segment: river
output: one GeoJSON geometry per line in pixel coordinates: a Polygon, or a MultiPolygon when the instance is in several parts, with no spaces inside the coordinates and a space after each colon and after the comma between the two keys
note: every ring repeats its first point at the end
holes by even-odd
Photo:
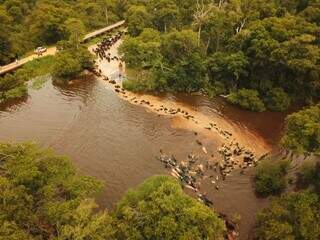
{"type": "MultiPolygon", "coordinates": [[[[85,81],[77,82],[71,86],[63,87],[55,86],[48,80],[40,90],[30,90],[28,98],[17,103],[0,107],[0,141],[25,141],[33,140],[38,142],[43,146],[50,146],[58,152],[70,156],[76,165],[83,173],[91,175],[103,180],[106,184],[105,191],[99,199],[100,205],[111,209],[114,205],[129,188],[134,187],[150,176],[157,174],[169,174],[155,158],[161,149],[168,153],[173,154],[179,159],[186,158],[192,151],[200,154],[201,150],[196,142],[202,136],[195,136],[193,132],[182,128],[175,127],[176,118],[167,116],[160,117],[156,114],[148,111],[143,107],[134,105],[118,97],[116,93],[101,80],[90,77],[85,81]]],[[[266,140],[271,145],[275,145],[279,139],[284,115],[275,113],[252,113],[230,106],[220,99],[211,101],[202,96],[166,95],[159,98],[169,99],[197,111],[210,116],[220,115],[240,129],[249,129],[266,140]]],[[[254,222],[256,212],[266,204],[266,200],[256,199],[252,189],[251,180],[252,170],[248,170],[243,176],[237,170],[222,183],[219,192],[209,185],[204,187],[205,191],[213,200],[215,209],[231,216],[236,213],[241,215],[240,227],[241,239],[247,239],[254,222]]],[[[212,146],[212,153],[215,153],[214,146],[218,147],[215,141],[204,136],[200,140],[212,146]]]]}
{"type": "MultiPolygon", "coordinates": [[[[178,160],[185,160],[189,154],[196,154],[203,159],[218,155],[217,150],[223,141],[218,133],[204,129],[208,121],[217,123],[222,128],[232,132],[239,142],[256,151],[261,150],[260,154],[277,146],[281,134],[285,114],[267,112],[263,113],[255,113],[243,110],[228,104],[222,99],[218,98],[211,100],[203,96],[180,94],[164,94],[155,96],[147,95],[134,95],[138,98],[148,99],[156,106],[162,104],[181,108],[196,116],[197,124],[180,116],[159,114],[151,108],[129,100],[133,95],[126,95],[127,99],[114,91],[114,86],[92,76],[88,76],[85,80],[75,82],[71,85],[63,87],[54,85],[49,79],[39,91],[30,88],[28,97],[23,100],[0,106],[0,141],[35,141],[44,146],[49,146],[61,154],[70,156],[78,169],[83,173],[94,176],[104,181],[106,186],[104,191],[98,200],[101,207],[112,208],[128,189],[136,186],[149,177],[158,174],[170,174],[156,158],[159,154],[160,149],[166,153],[175,155],[178,160]],[[208,152],[206,155],[197,141],[201,142],[208,152]]],[[[251,181],[253,169],[248,169],[243,175],[237,169],[223,181],[219,181],[218,192],[208,179],[203,179],[201,189],[214,203],[214,208],[230,217],[234,215],[240,215],[240,239],[247,240],[254,225],[256,212],[266,205],[267,201],[256,197],[254,193],[251,181]]],[[[117,63],[102,61],[98,64],[104,74],[117,76],[117,63]]],[[[111,51],[115,54],[120,42],[111,51]]]]}

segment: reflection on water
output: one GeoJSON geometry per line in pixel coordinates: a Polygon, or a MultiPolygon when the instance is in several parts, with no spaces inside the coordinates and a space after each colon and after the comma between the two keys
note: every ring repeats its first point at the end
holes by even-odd
{"type": "MultiPolygon", "coordinates": [[[[0,141],[16,140],[20,141],[35,140],[45,146],[50,146],[60,153],[68,155],[72,158],[78,168],[85,173],[100,178],[106,182],[106,190],[98,201],[104,206],[111,208],[120,198],[127,189],[137,185],[150,176],[157,174],[167,174],[161,163],[155,160],[155,156],[158,155],[160,149],[173,154],[179,159],[185,159],[190,152],[201,152],[193,133],[184,130],[171,128],[170,117],[159,117],[155,114],[146,112],[144,108],[132,105],[118,98],[115,93],[101,82],[93,79],[83,82],[76,82],[73,86],[64,87],[54,86],[47,81],[41,90],[30,90],[29,98],[14,105],[4,106],[0,110],[0,141]]],[[[244,176],[236,172],[222,183],[219,191],[208,185],[204,191],[212,198],[216,209],[229,215],[236,213],[241,214],[241,233],[242,239],[247,239],[247,235],[254,222],[254,216],[257,210],[263,206],[266,202],[256,199],[253,193],[250,179],[251,173],[247,172],[244,176]]],[[[203,97],[197,96],[175,95],[177,96],[166,96],[207,114],[218,114],[230,119],[235,123],[255,130],[273,144],[277,142],[281,128],[282,115],[269,113],[259,114],[246,112],[225,104],[222,100],[210,101],[203,97]]],[[[216,154],[216,147],[208,151],[216,154]]],[[[215,146],[213,141],[207,144],[215,146]]]]}

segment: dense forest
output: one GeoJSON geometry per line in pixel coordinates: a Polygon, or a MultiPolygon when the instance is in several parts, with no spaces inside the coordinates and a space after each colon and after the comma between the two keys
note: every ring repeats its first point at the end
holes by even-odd
{"type": "MultiPolygon", "coordinates": [[[[287,116],[280,145],[289,153],[304,155],[304,160],[313,154],[320,155],[320,70],[319,66],[320,0],[94,0],[0,0],[0,65],[4,65],[30,54],[36,47],[56,45],[60,48],[57,54],[32,61],[13,73],[0,77],[0,102],[28,95],[27,81],[35,77],[51,74],[55,80],[62,79],[68,81],[81,75],[84,69],[92,69],[95,63],[93,56],[81,40],[86,33],[124,19],[128,33],[119,49],[120,54],[126,65],[127,79],[123,84],[124,89],[136,92],[170,92],[201,93],[211,98],[220,95],[231,103],[252,111],[286,111],[295,104],[306,108],[287,116]]],[[[179,183],[172,178],[161,176],[151,178],[135,189],[128,192],[110,213],[97,207],[95,199],[104,187],[99,180],[79,174],[69,160],[32,143],[1,143],[0,151],[0,239],[18,240],[53,239],[61,240],[130,239],[210,239],[217,240],[225,238],[227,233],[226,222],[213,210],[185,194],[179,183]]],[[[268,158],[259,163],[254,172],[253,180],[254,190],[259,197],[273,197],[270,204],[258,213],[254,236],[258,240],[315,240],[320,238],[320,162],[305,160],[292,177],[290,170],[295,167],[287,155],[281,160],[268,158]]]]}
{"type": "Polygon", "coordinates": [[[1,1],[0,12],[0,66],[7,63],[42,45],[50,45],[69,38],[68,23],[75,21],[80,21],[85,32],[93,30],[122,19],[126,19],[130,36],[125,41],[121,49],[124,59],[131,70],[130,79],[124,86],[130,90],[139,91],[203,91],[210,96],[225,94],[230,102],[255,111],[262,111],[269,109],[275,111],[284,111],[294,102],[311,103],[317,101],[320,94],[319,71],[319,34],[320,4],[318,0],[297,0],[293,1],[279,0],[268,1],[264,0],[215,0],[180,1],[176,0],[147,1],[131,0],[116,0],[78,1],[56,0],[52,1],[40,0],[19,1],[15,0],[1,1]]]}
{"type": "Polygon", "coordinates": [[[1,0],[0,3],[0,66],[22,56],[27,52],[34,49],[39,46],[44,45],[49,45],[54,44],[63,39],[68,39],[69,35],[68,28],[68,21],[75,19],[80,20],[84,25],[86,31],[98,29],[114,22],[119,19],[113,12],[111,8],[111,1],[101,0],[94,1],[86,0],[79,1],[61,0],[27,0],[23,1],[15,0],[1,0]],[[111,9],[108,10],[109,4],[111,9]]]}
{"type": "Polygon", "coordinates": [[[43,240],[47,239],[64,240],[84,240],[155,239],[188,239],[192,240],[211,239],[218,240],[222,239],[226,229],[223,221],[218,218],[217,214],[201,203],[186,195],[177,181],[172,178],[163,176],[153,177],[134,190],[129,191],[118,204],[116,208],[110,213],[98,209],[94,199],[103,188],[103,182],[91,177],[80,175],[74,168],[69,159],[54,154],[51,150],[41,149],[31,142],[22,144],[0,144],[0,159],[1,163],[0,182],[0,189],[2,193],[0,197],[0,239],[13,240],[43,240]]]}
{"type": "Polygon", "coordinates": [[[316,0],[298,0],[294,1],[278,0],[253,0],[231,1],[223,0],[215,1],[203,0],[193,1],[164,0],[160,1],[128,1],[127,10],[125,15],[130,35],[125,41],[121,50],[128,67],[134,70],[130,79],[139,79],[129,82],[125,85],[128,89],[137,91],[148,90],[196,91],[205,90],[209,95],[230,94],[228,100],[245,108],[257,111],[263,111],[267,108],[276,111],[282,111],[287,109],[291,102],[300,102],[309,103],[317,100],[320,94],[319,69],[319,29],[320,3],[316,0]]]}

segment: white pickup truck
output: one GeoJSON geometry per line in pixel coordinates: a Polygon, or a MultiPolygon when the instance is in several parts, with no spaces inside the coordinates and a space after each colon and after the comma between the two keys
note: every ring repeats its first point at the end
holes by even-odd
{"type": "Polygon", "coordinates": [[[48,50],[44,47],[37,47],[39,48],[35,49],[34,53],[40,55],[46,52],[48,50]]]}

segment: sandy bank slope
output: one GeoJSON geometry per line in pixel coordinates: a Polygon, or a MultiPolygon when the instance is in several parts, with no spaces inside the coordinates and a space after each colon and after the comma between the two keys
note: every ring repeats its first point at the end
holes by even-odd
{"type": "MultiPolygon", "coordinates": [[[[238,143],[247,150],[254,152],[257,157],[263,155],[271,150],[271,146],[266,143],[263,138],[256,133],[250,130],[236,124],[229,120],[225,119],[218,114],[209,116],[204,114],[196,109],[192,109],[188,106],[169,98],[163,98],[147,94],[137,94],[119,89],[118,92],[119,97],[133,104],[144,107],[147,111],[155,113],[161,116],[170,116],[172,127],[185,129],[196,132],[221,143],[222,144],[238,143]]],[[[98,60],[97,63],[99,68],[104,76],[117,81],[117,85],[121,86],[121,80],[119,77],[118,61],[112,61],[109,63],[105,60],[98,60]]],[[[118,48],[122,41],[118,41],[109,51],[112,56],[116,56],[118,48]]],[[[107,87],[117,89],[115,86],[108,81],[105,81],[107,87]]]]}

